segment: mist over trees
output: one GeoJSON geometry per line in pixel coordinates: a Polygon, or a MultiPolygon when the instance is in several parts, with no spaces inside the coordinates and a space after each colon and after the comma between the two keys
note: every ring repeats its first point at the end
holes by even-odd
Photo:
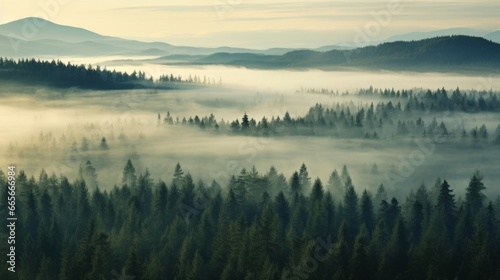
{"type": "Polygon", "coordinates": [[[0,81],[7,81],[16,82],[31,85],[35,85],[50,86],[58,88],[63,88],[76,87],[84,89],[103,90],[130,89],[168,89],[175,85],[183,84],[200,85],[219,85],[223,83],[221,79],[217,82],[213,79],[205,77],[202,79],[197,76],[184,77],[164,74],[157,80],[152,77],[146,77],[145,71],[134,71],[130,74],[114,70],[101,69],[100,65],[94,66],[90,65],[86,66],[82,64],[78,65],[69,63],[65,64],[61,60],[43,61],[33,59],[18,59],[18,60],[0,57],[0,81]]]}
{"type": "MultiPolygon", "coordinates": [[[[293,117],[287,112],[282,116],[263,117],[259,120],[251,117],[245,112],[240,120],[227,121],[219,120],[212,114],[202,117],[198,116],[174,120],[168,111],[163,118],[163,123],[173,125],[187,125],[229,133],[256,136],[264,136],[304,135],[327,136],[344,138],[387,139],[397,136],[408,137],[431,137],[437,135],[443,135],[463,140],[469,138],[474,142],[490,142],[497,143],[500,136],[499,131],[495,131],[493,135],[489,134],[487,127],[483,124],[466,129],[464,122],[456,118],[451,124],[437,118],[453,118],[462,117],[457,114],[470,114],[500,111],[500,102],[497,92],[461,92],[459,87],[450,94],[443,88],[434,92],[430,90],[418,92],[412,90],[376,89],[371,88],[362,89],[354,94],[361,97],[375,97],[383,99],[376,103],[364,104],[349,102],[338,102],[331,105],[325,105],[318,103],[309,109],[306,115],[293,117]]],[[[333,94],[327,90],[319,90],[324,93],[333,94]]]]}
{"type": "MultiPolygon", "coordinates": [[[[465,188],[466,198],[455,198],[455,188],[442,179],[431,189],[424,185],[411,192],[404,201],[399,201],[386,191],[383,185],[374,193],[356,188],[346,166],[340,172],[334,171],[326,184],[319,178],[310,178],[305,163],[293,175],[286,176],[272,167],[264,174],[253,168],[234,175],[226,187],[214,182],[197,181],[178,164],[173,168],[170,182],[156,181],[148,171],[137,173],[132,160],[124,163],[122,184],[104,192],[89,161],[81,167],[82,177],[72,182],[63,176],[48,175],[43,170],[37,179],[21,171],[17,174],[18,196],[17,202],[19,251],[18,276],[25,279],[110,279],[120,274],[137,279],[163,279],[167,277],[179,279],[298,279],[306,277],[313,279],[497,279],[500,275],[497,264],[500,259],[500,233],[499,229],[500,197],[492,200],[484,197],[483,177],[479,171],[474,172],[465,188]]],[[[7,192],[5,187],[0,202],[1,215],[6,215],[7,192]]],[[[0,171],[0,184],[6,186],[6,174],[0,171]]],[[[11,274],[5,271],[0,272],[2,279],[13,279],[11,274]]]]}
{"type": "Polygon", "coordinates": [[[313,68],[328,70],[358,69],[404,71],[439,72],[455,73],[459,72],[498,73],[500,58],[500,44],[491,41],[480,37],[455,35],[453,36],[443,36],[408,42],[404,41],[387,42],[373,46],[356,47],[344,50],[331,50],[324,52],[305,49],[294,50],[281,55],[263,55],[251,53],[227,53],[221,52],[201,57],[195,56],[186,58],[182,63],[188,63],[196,65],[221,65],[240,66],[259,69],[309,69],[313,68]]]}
{"type": "MultiPolygon", "coordinates": [[[[116,91],[123,96],[108,95],[100,100],[97,93],[70,100],[75,107],[85,105],[94,108],[52,113],[67,104],[55,98],[37,107],[46,96],[4,99],[22,103],[23,112],[16,115],[16,123],[26,121],[31,125],[23,130],[9,129],[17,135],[2,147],[5,157],[27,171],[17,173],[17,275],[0,271],[0,279],[300,279],[500,279],[500,199],[495,169],[500,141],[500,125],[496,116],[500,111],[499,93],[495,91],[428,89],[395,90],[370,88],[341,93],[326,89],[303,89],[299,94],[263,96],[234,89],[207,91],[178,91],[138,98],[139,91],[116,91]],[[290,99],[298,105],[275,115],[262,116],[278,106],[285,109],[290,99]],[[411,161],[410,171],[403,176],[401,159],[411,161]],[[174,116],[183,112],[209,114],[190,117],[174,116]],[[416,142],[430,139],[426,152],[416,142]],[[31,110],[54,114],[44,119],[31,110]],[[61,116],[68,117],[67,127],[60,126],[61,116]],[[438,137],[446,137],[447,143],[434,143],[438,137]],[[231,116],[225,120],[216,118],[215,113],[231,116]],[[189,162],[189,170],[176,161],[189,162]],[[302,112],[305,100],[310,108],[302,112]]],[[[99,67],[22,59],[0,59],[0,80],[30,85],[52,86],[51,94],[58,88],[79,87],[83,89],[123,89],[148,88],[169,89],[176,85],[220,85],[222,81],[198,75],[185,77],[165,74],[154,80],[141,71],[130,74],[103,69],[99,67]]],[[[5,187],[0,194],[0,216],[7,216],[7,193],[5,187]]],[[[7,186],[7,176],[0,170],[0,185],[7,186]]],[[[0,250],[7,251],[7,242],[0,242],[0,250]]]]}

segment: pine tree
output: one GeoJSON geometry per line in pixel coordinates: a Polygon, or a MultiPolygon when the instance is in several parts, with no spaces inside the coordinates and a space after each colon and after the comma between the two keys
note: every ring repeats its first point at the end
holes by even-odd
{"type": "Polygon", "coordinates": [[[398,218],[392,232],[392,235],[388,243],[382,262],[381,270],[384,274],[385,277],[392,279],[401,279],[406,268],[408,263],[408,247],[406,237],[406,232],[405,227],[401,218],[398,218]]]}
{"type": "Polygon", "coordinates": [[[342,182],[339,173],[335,169],[331,174],[328,182],[327,189],[335,196],[336,196],[340,197],[344,195],[344,189],[342,186],[342,182]]]}
{"type": "Polygon", "coordinates": [[[251,242],[250,247],[253,253],[252,256],[253,263],[259,267],[261,267],[263,263],[266,259],[275,260],[275,256],[276,248],[274,242],[272,241],[274,236],[276,232],[275,228],[272,226],[275,220],[275,216],[270,207],[266,207],[263,211],[259,219],[259,223],[255,229],[254,233],[251,237],[251,242]]]}
{"type": "Polygon", "coordinates": [[[352,186],[347,189],[346,194],[344,198],[344,216],[348,230],[350,238],[349,240],[353,240],[357,234],[358,229],[359,225],[358,196],[356,192],[352,186]]]}
{"type": "Polygon", "coordinates": [[[94,222],[90,222],[86,230],[85,234],[78,247],[75,257],[75,266],[71,273],[73,278],[76,274],[79,279],[85,279],[88,275],[92,269],[92,258],[96,249],[96,245],[94,241],[96,234],[96,230],[94,222]]]}
{"type": "Polygon", "coordinates": [[[375,228],[369,247],[369,254],[373,267],[378,267],[388,242],[389,238],[389,234],[384,220],[379,220],[375,228]]]}
{"type": "Polygon", "coordinates": [[[301,194],[302,190],[299,174],[298,172],[294,172],[291,178],[290,183],[290,190],[292,195],[299,194],[301,194]]]}
{"type": "Polygon", "coordinates": [[[423,229],[423,218],[424,220],[423,207],[422,205],[417,199],[413,204],[411,209],[409,223],[410,242],[415,245],[418,245],[420,241],[422,235],[423,229]]]}
{"type": "Polygon", "coordinates": [[[29,235],[33,237],[38,236],[38,228],[40,220],[36,199],[32,189],[27,187],[25,191],[26,201],[20,204],[24,206],[20,212],[24,218],[25,217],[22,221],[24,230],[26,231],[26,236],[29,235]]]}
{"type": "Polygon", "coordinates": [[[275,206],[275,210],[281,222],[284,229],[287,227],[290,219],[290,208],[289,204],[284,195],[281,191],[276,197],[275,200],[274,204],[275,206]]]}
{"type": "Polygon", "coordinates": [[[368,236],[371,236],[375,227],[375,219],[374,208],[372,200],[370,195],[365,189],[362,194],[361,201],[360,211],[361,215],[361,223],[365,225],[367,229],[368,233],[368,236]]]}
{"type": "Polygon", "coordinates": [[[93,190],[98,187],[98,184],[96,170],[92,165],[90,161],[87,161],[85,164],[80,166],[79,173],[79,179],[84,180],[86,184],[86,185],[89,189],[93,190]]]}
{"type": "Polygon", "coordinates": [[[337,279],[347,279],[351,269],[351,246],[348,226],[347,225],[346,220],[344,220],[341,225],[338,232],[336,245],[333,252],[333,259],[334,267],[336,267],[335,276],[336,274],[337,279]],[[344,278],[338,278],[342,276],[344,278]]]}
{"type": "Polygon", "coordinates": [[[109,279],[110,265],[110,254],[111,250],[109,250],[108,246],[103,247],[102,245],[97,247],[92,258],[92,269],[89,273],[88,279],[105,280],[109,279]]]}
{"type": "Polygon", "coordinates": [[[130,159],[128,159],[123,171],[122,183],[127,185],[130,188],[135,188],[136,184],[137,176],[136,178],[135,171],[136,171],[130,159]]]}
{"type": "Polygon", "coordinates": [[[422,205],[423,217],[423,222],[422,227],[425,228],[427,227],[429,223],[433,205],[430,200],[430,197],[426,187],[423,183],[417,190],[415,197],[416,200],[422,205]]]}
{"type": "Polygon", "coordinates": [[[491,279],[489,276],[493,274],[494,268],[494,263],[498,266],[498,260],[494,260],[491,239],[488,238],[488,234],[484,227],[484,221],[478,220],[475,225],[473,237],[471,241],[470,248],[468,254],[470,257],[470,261],[466,264],[467,275],[468,279],[473,279],[484,280],[491,279]]]}
{"type": "Polygon", "coordinates": [[[179,187],[183,186],[184,180],[184,173],[181,167],[180,163],[177,163],[175,169],[173,177],[173,184],[177,185],[179,187]]]}
{"type": "Polygon", "coordinates": [[[311,187],[311,183],[309,175],[305,163],[303,163],[300,168],[299,173],[299,180],[302,190],[307,191],[311,187]]]}
{"type": "Polygon", "coordinates": [[[242,117],[242,121],[241,125],[242,129],[243,130],[247,131],[250,125],[247,113],[245,111],[243,118],[242,117]]]}
{"type": "Polygon", "coordinates": [[[349,172],[346,165],[344,165],[342,170],[341,177],[341,178],[345,191],[344,193],[347,193],[349,189],[349,188],[353,186],[351,177],[350,176],[349,172]]]}
{"type": "Polygon", "coordinates": [[[398,218],[400,217],[401,213],[401,208],[397,199],[393,197],[390,204],[386,203],[383,202],[381,207],[380,210],[380,218],[385,220],[387,227],[391,232],[398,218]]]}
{"type": "Polygon", "coordinates": [[[324,193],[322,184],[320,179],[318,178],[314,181],[313,188],[311,194],[311,198],[313,202],[320,203],[323,198],[324,193]]]}
{"type": "Polygon", "coordinates": [[[370,279],[372,275],[370,259],[368,255],[368,239],[369,241],[368,233],[365,227],[363,225],[360,231],[356,238],[354,245],[353,252],[353,257],[351,262],[352,264],[352,270],[351,277],[348,279],[355,280],[361,280],[370,279]]]}
{"type": "Polygon", "coordinates": [[[482,181],[483,177],[477,170],[473,175],[466,190],[466,199],[465,201],[467,209],[469,210],[474,220],[479,215],[482,210],[484,206],[485,195],[481,192],[486,189],[482,181]]]}
{"type": "Polygon", "coordinates": [[[88,222],[91,217],[92,211],[90,207],[88,191],[86,186],[85,181],[78,181],[75,183],[76,195],[76,217],[77,227],[83,232],[86,227],[88,226],[88,222]]]}
{"type": "Polygon", "coordinates": [[[86,152],[90,149],[91,142],[90,144],[89,140],[85,137],[83,137],[81,141],[81,143],[80,147],[81,151],[86,152]]]}
{"type": "Polygon", "coordinates": [[[159,184],[159,186],[155,191],[155,193],[153,199],[153,212],[154,216],[157,220],[158,230],[163,231],[165,226],[166,226],[166,216],[168,197],[168,191],[167,187],[165,183],[161,181],[159,184]]]}
{"type": "Polygon", "coordinates": [[[454,196],[448,182],[444,180],[441,187],[438,198],[437,210],[441,216],[441,220],[446,226],[449,235],[453,234],[455,230],[456,220],[456,209],[454,196]]]}
{"type": "Polygon", "coordinates": [[[46,225],[50,225],[52,222],[52,218],[53,212],[52,214],[53,209],[52,204],[52,200],[46,188],[42,192],[39,204],[39,212],[42,220],[46,225]]]}
{"type": "Polygon", "coordinates": [[[384,186],[382,183],[377,189],[376,194],[374,200],[374,207],[376,212],[378,213],[380,210],[380,208],[382,201],[386,201],[388,200],[388,196],[384,186]]]}
{"type": "Polygon", "coordinates": [[[100,147],[99,145],[100,149],[104,150],[108,150],[109,148],[109,146],[108,145],[105,137],[104,136],[101,140],[100,147]]]}

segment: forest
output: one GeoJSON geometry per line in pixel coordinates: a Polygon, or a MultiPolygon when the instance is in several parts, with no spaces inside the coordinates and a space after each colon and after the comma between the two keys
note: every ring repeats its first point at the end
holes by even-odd
{"type": "MultiPolygon", "coordinates": [[[[16,172],[16,275],[3,269],[0,279],[145,279],[381,279],[500,279],[500,199],[495,166],[500,142],[500,124],[496,115],[500,110],[499,92],[493,90],[423,89],[362,88],[353,92],[306,88],[286,97],[275,94],[244,93],[231,89],[229,94],[183,90],[161,92],[163,85],[221,85],[213,79],[194,75],[186,78],[165,74],[154,80],[141,71],[129,74],[88,66],[30,60],[0,60],[0,77],[6,81],[30,80],[29,85],[41,84],[54,86],[50,98],[5,99],[27,104],[20,107],[19,120],[37,124],[4,143],[3,156],[19,166],[16,172]],[[82,107],[78,110],[59,111],[59,119],[70,119],[66,125],[54,126],[51,117],[38,113],[40,108],[63,109],[58,98],[67,86],[90,90],[86,93],[72,96],[71,100],[82,107]],[[192,114],[219,109],[242,113],[242,118],[216,119],[214,112],[202,117],[192,114]],[[286,109],[293,101],[304,109],[266,116],[276,105],[286,109]],[[119,98],[92,95],[94,89],[121,89],[119,98]],[[415,149],[423,138],[437,143],[429,153],[415,149]],[[408,173],[404,173],[403,155],[412,164],[408,173]],[[195,117],[177,117],[170,113],[170,108],[177,114],[187,112],[195,117]],[[158,94],[148,94],[148,88],[159,88],[158,94]],[[357,161],[351,161],[355,152],[361,153],[357,161]],[[262,141],[253,147],[249,139],[262,141]],[[190,167],[185,172],[178,161],[190,167]],[[303,108],[305,100],[314,105],[303,108]],[[41,99],[47,107],[37,107],[41,99]],[[293,163],[300,167],[291,173],[293,163]],[[156,113],[166,107],[166,113],[156,113]]],[[[0,217],[8,216],[9,196],[8,179],[12,172],[0,172],[0,217]]],[[[8,242],[1,242],[0,250],[8,252],[8,242]]]]}
{"type": "MultiPolygon", "coordinates": [[[[128,159],[123,168],[122,184],[103,191],[91,162],[82,165],[77,179],[71,183],[65,176],[49,175],[43,170],[37,179],[21,170],[17,172],[16,214],[18,218],[16,244],[19,254],[17,279],[313,279],[499,279],[500,241],[499,221],[500,196],[492,200],[485,197],[483,175],[475,170],[469,180],[461,186],[450,186],[446,180],[437,179],[433,186],[421,185],[413,189],[404,201],[399,201],[380,184],[375,193],[356,188],[346,166],[339,173],[335,169],[325,184],[320,178],[312,179],[305,164],[288,178],[273,167],[264,173],[245,169],[233,176],[226,187],[214,182],[195,181],[192,175],[184,172],[180,164],[175,165],[171,182],[156,181],[148,171],[137,173],[132,161],[128,159]],[[454,197],[457,189],[465,190],[465,197],[454,197]]],[[[6,216],[8,188],[3,188],[0,201],[1,216],[6,216]]],[[[7,270],[1,270],[1,279],[15,279],[7,270]]],[[[7,173],[1,172],[0,184],[6,186],[7,173]]],[[[7,243],[1,242],[3,252],[7,243]]]]}
{"type": "Polygon", "coordinates": [[[402,1],[256,1],[215,0],[210,3],[162,1],[22,1],[0,1],[0,218],[4,219],[0,237],[0,280],[463,280],[500,280],[500,31],[498,27],[499,1],[402,1]]]}
{"type": "Polygon", "coordinates": [[[197,65],[218,64],[245,67],[259,69],[317,69],[334,70],[347,69],[352,70],[356,68],[361,69],[401,71],[444,72],[450,73],[465,72],[477,72],[498,73],[500,58],[499,54],[500,44],[481,37],[456,35],[429,38],[421,40],[386,42],[376,45],[361,46],[351,47],[347,49],[335,49],[324,52],[315,50],[303,49],[295,50],[279,55],[264,55],[252,53],[232,53],[222,52],[204,56],[185,56],[185,61],[180,63],[189,63],[197,65]]]}
{"type": "MultiPolygon", "coordinates": [[[[185,78],[171,74],[163,74],[156,81],[151,76],[147,78],[145,72],[141,71],[134,71],[130,74],[114,70],[101,69],[99,65],[94,67],[90,63],[89,66],[72,64],[69,61],[66,65],[61,60],[43,61],[33,59],[18,59],[18,60],[0,57],[0,80],[3,82],[9,82],[22,83],[27,85],[48,86],[59,88],[64,88],[75,87],[83,89],[101,90],[132,89],[170,89],[179,84],[206,85],[211,83],[205,76],[203,80],[198,76],[185,78]]],[[[215,85],[215,79],[211,82],[215,85]]]]}
{"type": "Polygon", "coordinates": [[[260,121],[252,118],[245,111],[240,123],[238,119],[232,121],[216,120],[215,115],[175,118],[168,111],[163,118],[158,113],[158,122],[162,122],[168,125],[186,125],[228,133],[263,137],[276,136],[301,135],[327,136],[344,138],[387,139],[398,137],[424,137],[442,135],[462,140],[469,139],[473,142],[491,142],[495,144],[500,144],[500,123],[490,135],[485,124],[480,124],[467,128],[463,122],[459,122],[460,114],[476,114],[500,111],[500,102],[497,92],[461,92],[459,88],[453,91],[450,97],[444,88],[433,91],[429,90],[423,91],[384,89],[375,89],[371,87],[367,89],[361,89],[352,94],[346,93],[340,94],[324,89],[319,90],[309,89],[304,91],[308,93],[325,93],[334,96],[345,96],[374,97],[381,98],[377,104],[372,103],[337,102],[330,104],[317,104],[309,109],[306,115],[293,117],[287,112],[282,116],[273,116],[269,119],[264,115],[260,121]],[[452,124],[447,126],[443,120],[439,120],[435,117],[449,117],[457,119],[452,124]],[[385,103],[383,99],[391,99],[385,103]]]}

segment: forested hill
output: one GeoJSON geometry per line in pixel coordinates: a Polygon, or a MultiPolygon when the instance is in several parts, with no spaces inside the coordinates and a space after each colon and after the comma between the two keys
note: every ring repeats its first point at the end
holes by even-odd
{"type": "MultiPolygon", "coordinates": [[[[48,175],[43,169],[37,179],[21,171],[16,176],[16,213],[18,217],[16,243],[16,274],[4,269],[0,271],[0,279],[59,279],[63,280],[114,279],[155,280],[159,279],[220,280],[240,279],[253,280],[301,279],[366,280],[403,279],[407,280],[440,279],[481,280],[500,279],[500,233],[498,225],[500,198],[486,199],[482,173],[475,171],[470,179],[455,187],[440,179],[432,186],[422,185],[400,202],[381,184],[375,192],[355,188],[346,165],[341,172],[334,170],[327,182],[311,178],[305,163],[288,178],[272,166],[267,172],[243,169],[225,185],[195,180],[177,164],[171,182],[156,181],[148,171],[137,173],[132,161],[128,160],[123,169],[122,184],[111,189],[105,186],[97,187],[97,172],[90,161],[82,165],[80,178],[72,183],[65,176],[48,175]],[[454,193],[465,188],[465,199],[456,198],[454,193]]],[[[0,170],[0,185],[5,186],[0,193],[0,215],[7,218],[8,198],[7,178],[14,172],[4,173],[0,170]]],[[[7,233],[0,245],[2,252],[8,252],[7,233]]],[[[5,264],[9,256],[5,253],[0,259],[5,264]]]]}
{"type": "Polygon", "coordinates": [[[500,71],[500,44],[479,37],[461,36],[445,36],[422,40],[406,42],[402,41],[386,43],[375,46],[371,46],[349,50],[334,50],[326,52],[321,52],[309,50],[297,50],[278,56],[251,54],[239,54],[219,53],[203,57],[194,57],[188,62],[198,64],[218,64],[235,65],[256,68],[312,68],[331,69],[356,68],[420,71],[449,71],[453,72],[495,70],[500,71]]]}
{"type": "Polygon", "coordinates": [[[186,79],[179,76],[169,75],[166,74],[161,76],[158,81],[154,81],[152,77],[147,78],[145,72],[140,71],[129,74],[126,72],[112,71],[100,68],[99,66],[71,64],[53,60],[51,62],[32,59],[21,59],[17,60],[4,58],[0,58],[0,81],[6,82],[20,83],[24,85],[38,85],[55,87],[60,88],[68,88],[73,87],[85,89],[97,89],[101,90],[122,89],[148,88],[153,89],[168,89],[176,87],[181,84],[203,84],[199,78],[195,76],[195,78],[190,77],[186,79]]]}

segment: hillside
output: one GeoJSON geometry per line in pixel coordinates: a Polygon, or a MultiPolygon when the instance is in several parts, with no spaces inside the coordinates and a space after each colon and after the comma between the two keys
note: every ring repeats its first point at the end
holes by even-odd
{"type": "Polygon", "coordinates": [[[241,66],[253,68],[320,68],[324,69],[337,68],[359,68],[420,71],[461,71],[500,70],[500,45],[480,37],[460,36],[445,36],[409,42],[399,41],[349,50],[333,50],[326,52],[322,52],[307,50],[300,50],[289,52],[283,55],[259,55],[244,53],[237,54],[219,53],[203,57],[188,57],[186,63],[195,64],[219,64],[241,66]]]}

